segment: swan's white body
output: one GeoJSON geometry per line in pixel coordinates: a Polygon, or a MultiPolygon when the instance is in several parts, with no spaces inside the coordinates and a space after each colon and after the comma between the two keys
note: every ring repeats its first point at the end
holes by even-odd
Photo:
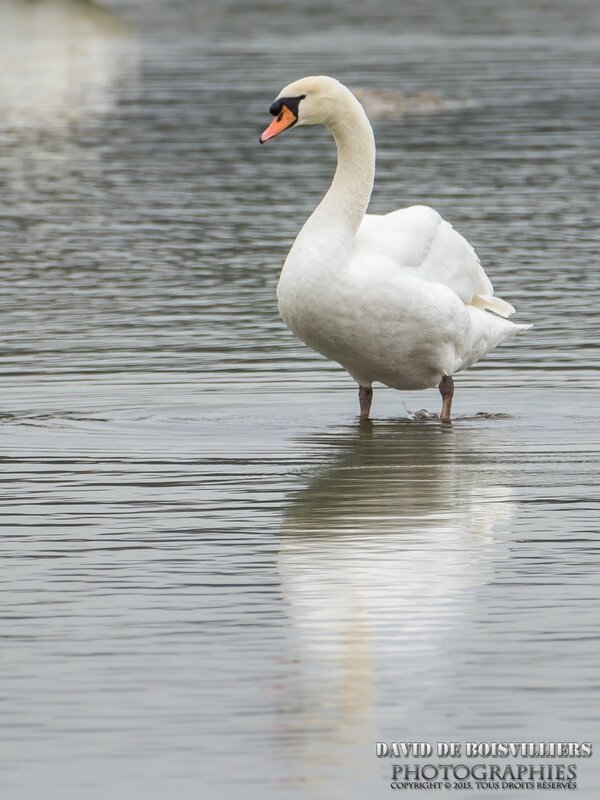
{"type": "Polygon", "coordinates": [[[325,123],[332,133],[338,147],[338,166],[330,189],[298,234],[285,262],[277,290],[280,313],[287,326],[311,348],[342,365],[361,386],[370,387],[375,380],[396,389],[414,390],[437,386],[441,380],[469,367],[500,343],[528,326],[513,324],[504,318],[514,311],[511,305],[493,295],[493,288],[470,244],[431,208],[416,205],[381,216],[365,214],[374,181],[375,146],[372,128],[361,105],[347,88],[330,77],[305,78],[283,89],[280,98],[305,96],[299,103],[298,124],[325,123]]]}

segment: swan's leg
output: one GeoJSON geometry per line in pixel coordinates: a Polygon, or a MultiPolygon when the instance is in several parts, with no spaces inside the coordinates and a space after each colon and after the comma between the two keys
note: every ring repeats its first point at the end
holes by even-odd
{"type": "Polygon", "coordinates": [[[452,377],[444,375],[439,385],[439,390],[443,400],[441,413],[440,416],[441,421],[446,422],[450,422],[451,408],[454,391],[454,385],[452,377]]]}
{"type": "Polygon", "coordinates": [[[367,387],[360,385],[359,390],[360,414],[361,418],[368,419],[370,411],[373,395],[373,390],[371,387],[367,387]]]}

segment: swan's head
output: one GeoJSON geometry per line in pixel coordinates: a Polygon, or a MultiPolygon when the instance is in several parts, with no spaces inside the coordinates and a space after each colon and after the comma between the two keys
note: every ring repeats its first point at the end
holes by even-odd
{"type": "Polygon", "coordinates": [[[311,76],[296,81],[283,88],[268,110],[275,118],[259,138],[261,144],[276,136],[295,125],[307,125],[323,123],[330,126],[340,112],[344,103],[348,104],[348,96],[352,97],[350,91],[336,79],[326,76],[311,76]]]}

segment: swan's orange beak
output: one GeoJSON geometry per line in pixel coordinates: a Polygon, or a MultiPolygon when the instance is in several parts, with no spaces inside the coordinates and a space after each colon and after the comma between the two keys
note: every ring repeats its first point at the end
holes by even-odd
{"type": "Polygon", "coordinates": [[[278,135],[290,127],[297,122],[297,116],[286,106],[282,104],[280,112],[260,136],[258,141],[262,144],[278,135]]]}

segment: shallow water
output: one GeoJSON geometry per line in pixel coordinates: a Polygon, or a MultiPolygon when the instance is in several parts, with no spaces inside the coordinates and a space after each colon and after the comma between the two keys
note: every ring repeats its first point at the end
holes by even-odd
{"type": "MultiPolygon", "coordinates": [[[[598,503],[600,354],[598,245],[600,14],[596,3],[432,3],[363,2],[362,7],[231,3],[138,3],[130,1],[103,11],[82,2],[2,5],[0,67],[11,78],[0,86],[0,214],[4,275],[0,290],[2,483],[0,788],[10,798],[202,797],[345,798],[388,797],[391,768],[373,757],[376,740],[598,741],[598,503]],[[421,201],[435,206],[475,245],[497,289],[534,328],[458,379],[453,425],[414,418],[419,409],[439,410],[437,392],[403,394],[376,388],[372,425],[357,422],[355,388],[342,371],[298,344],[278,320],[274,296],[278,270],[292,238],[325,188],[335,158],[324,131],[301,130],[259,149],[269,103],[282,85],[307,72],[329,72],[366,91],[440,96],[439,110],[375,119],[379,164],[373,211],[421,201]]],[[[579,764],[578,798],[597,798],[600,770],[597,757],[579,764]]]]}

